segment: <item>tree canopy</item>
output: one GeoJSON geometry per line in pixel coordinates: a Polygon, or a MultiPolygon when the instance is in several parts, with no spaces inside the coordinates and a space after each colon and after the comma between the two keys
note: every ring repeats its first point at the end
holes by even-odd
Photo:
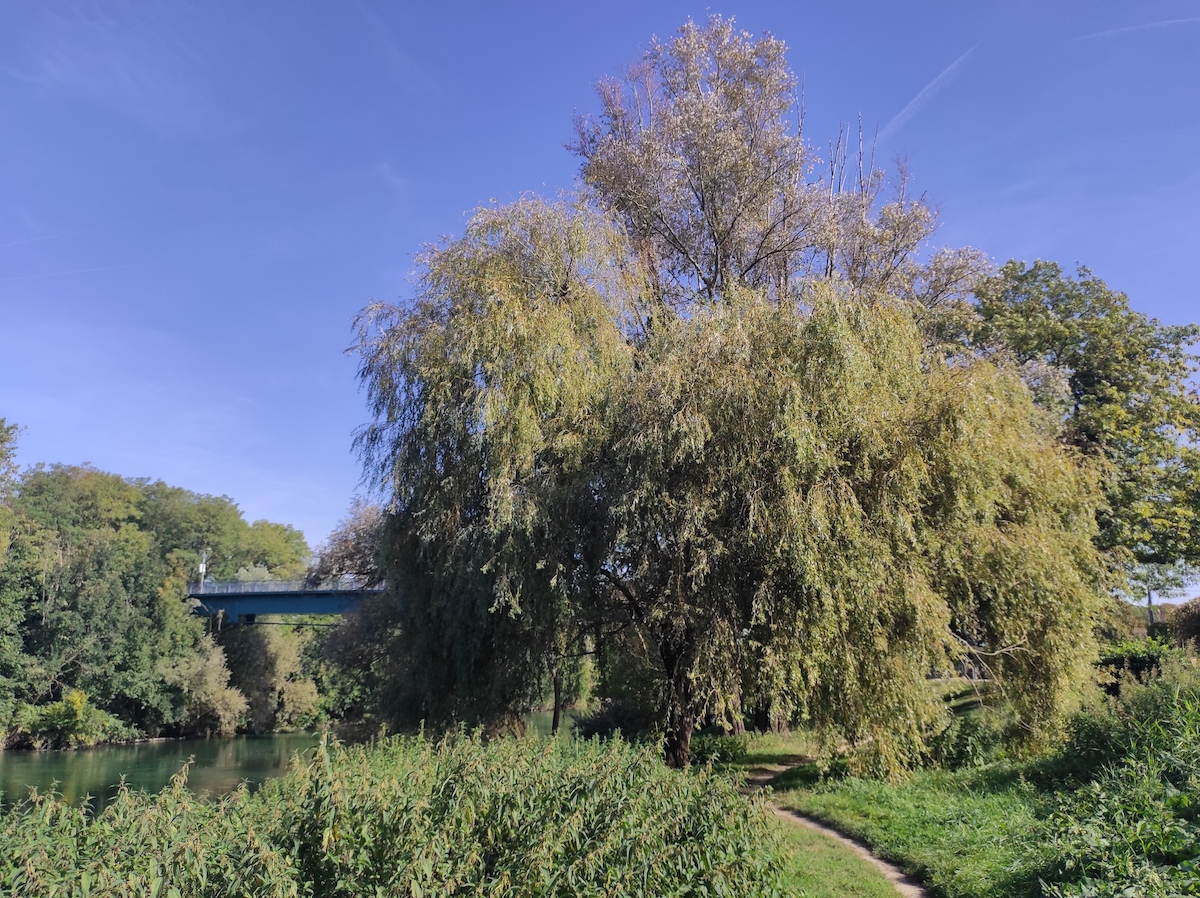
{"type": "Polygon", "coordinates": [[[306,573],[306,581],[314,586],[347,578],[365,586],[375,586],[382,582],[379,555],[384,517],[383,508],[357,496],[353,501],[348,516],[339,523],[325,543],[318,548],[315,560],[306,573]]]}
{"type": "Polygon", "coordinates": [[[233,731],[247,706],[240,691],[230,687],[225,655],[190,607],[186,590],[205,549],[214,574],[231,580],[239,568],[261,565],[277,575],[305,570],[308,551],[301,534],[292,528],[263,521],[249,525],[229,498],[201,495],[155,481],[128,479],[86,466],[38,465],[12,475],[7,494],[0,496],[0,510],[5,514],[0,564],[0,741],[39,740],[39,717],[67,699],[84,704],[126,733],[233,731]]]}
{"type": "Polygon", "coordinates": [[[980,341],[1010,354],[1023,369],[1042,405],[1058,420],[1062,439],[1101,465],[1106,503],[1100,512],[1099,546],[1105,550],[1120,550],[1142,563],[1165,564],[1200,558],[1200,403],[1193,378],[1200,369],[1200,357],[1190,350],[1200,338],[1200,326],[1167,326],[1130,308],[1128,299],[1082,267],[1075,278],[1065,275],[1057,264],[1038,261],[1031,265],[1012,261],[979,289],[980,341]]]}
{"type": "Polygon", "coordinates": [[[392,712],[439,725],[462,721],[499,726],[527,709],[562,667],[631,639],[646,647],[669,762],[687,764],[692,730],[703,719],[729,719],[758,704],[860,747],[862,761],[891,772],[914,762],[943,711],[923,680],[968,656],[989,669],[1030,732],[1052,728],[1087,669],[1092,621],[1102,604],[1104,567],[1093,542],[1099,498],[1094,471],[1058,439],[1014,367],[967,350],[944,353],[929,314],[962,303],[980,268],[971,250],[917,257],[934,219],[924,201],[880,195],[886,178],[867,165],[848,189],[836,163],[823,178],[810,178],[811,154],[792,125],[795,80],[774,37],[753,38],[715,17],[651,48],[626,80],[601,85],[601,116],[578,123],[584,193],[552,203],[534,197],[477,212],[461,237],[426,252],[415,298],[406,305],[372,304],[360,319],[360,371],[374,418],[357,437],[369,474],[389,499],[380,559],[395,595],[386,622],[392,712]]]}
{"type": "Polygon", "coordinates": [[[688,21],[670,41],[652,40],[642,59],[630,66],[624,78],[603,80],[598,86],[599,115],[578,117],[573,151],[583,159],[581,174],[596,203],[623,222],[631,252],[649,278],[650,294],[670,304],[717,300],[730,286],[747,286],[769,295],[787,295],[798,281],[816,276],[842,281],[859,290],[887,290],[935,309],[963,300],[987,264],[981,253],[968,249],[941,251],[922,261],[917,253],[936,227],[936,211],[922,198],[909,196],[903,166],[891,187],[859,135],[857,158],[851,157],[849,134],[840,132],[820,172],[817,157],[802,135],[804,122],[795,75],[786,64],[784,43],[767,33],[757,38],[736,28],[733,20],[714,15],[702,26],[688,21]]]}

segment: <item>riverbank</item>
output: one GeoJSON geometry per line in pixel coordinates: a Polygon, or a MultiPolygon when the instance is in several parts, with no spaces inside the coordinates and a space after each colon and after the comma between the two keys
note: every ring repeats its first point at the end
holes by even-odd
{"type": "Polygon", "coordinates": [[[93,816],[48,798],[0,816],[0,892],[37,898],[85,882],[93,894],[178,891],[182,897],[239,893],[278,898],[304,892],[315,896],[434,895],[483,892],[499,898],[566,894],[588,896],[681,894],[702,887],[712,893],[757,898],[784,894],[783,847],[765,800],[741,796],[730,779],[704,768],[681,771],[666,769],[655,750],[615,741],[499,739],[484,744],[479,738],[462,735],[436,743],[420,738],[393,738],[349,749],[321,744],[313,758],[253,793],[241,789],[215,802],[195,798],[181,776],[156,796],[123,791],[103,813],[93,816]]]}
{"type": "Polygon", "coordinates": [[[81,749],[44,751],[7,751],[0,754],[0,805],[7,807],[24,798],[32,787],[42,794],[53,789],[66,804],[79,805],[90,797],[93,809],[98,811],[113,800],[122,780],[132,789],[158,793],[185,765],[189,766],[188,787],[198,793],[222,796],[246,781],[253,789],[268,779],[286,774],[294,753],[309,751],[319,742],[317,733],[301,733],[260,736],[210,737],[206,739],[154,740],[81,749]]]}

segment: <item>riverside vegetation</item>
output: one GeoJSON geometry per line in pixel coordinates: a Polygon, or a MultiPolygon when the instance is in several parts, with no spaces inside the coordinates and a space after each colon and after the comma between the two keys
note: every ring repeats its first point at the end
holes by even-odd
{"type": "Polygon", "coordinates": [[[304,576],[310,555],[301,533],[289,526],[260,521],[248,525],[231,499],[196,494],[161,482],[123,478],[85,466],[37,465],[18,473],[13,463],[17,428],[0,420],[0,746],[71,748],[140,737],[230,733],[240,727],[257,732],[309,722],[318,715],[318,700],[302,656],[310,637],[291,628],[273,627],[251,633],[211,632],[204,620],[192,614],[186,596],[187,581],[195,577],[202,551],[207,553],[210,573],[224,579],[304,576]]]}
{"type": "MultiPolygon", "coordinates": [[[[424,252],[412,300],[364,309],[356,348],[370,415],[356,442],[381,507],[359,503],[312,563],[294,530],[241,518],[232,502],[81,468],[12,468],[13,427],[0,425],[4,557],[0,557],[0,703],[11,740],[85,741],[127,734],[282,727],[319,716],[364,732],[450,733],[444,742],[411,735],[359,749],[330,748],[264,790],[204,803],[177,785],[157,796],[126,795],[96,816],[41,797],[4,818],[8,877],[27,893],[69,885],[78,893],[315,895],[494,891],[498,894],[773,894],[797,866],[756,800],[740,799],[729,782],[692,762],[737,763],[746,730],[807,729],[822,769],[862,778],[778,779],[785,800],[862,836],[923,874],[947,896],[1196,894],[1197,691],[1191,658],[1160,642],[1099,648],[1131,632],[1123,592],[1146,600],[1181,587],[1200,558],[1200,405],[1193,385],[1200,328],[1150,320],[1088,270],[1014,261],[998,268],[974,248],[927,250],[937,217],[901,170],[891,180],[840,135],[823,163],[800,136],[797,85],[778,39],[748,35],[717,15],[652,45],[624,78],[601,83],[598,114],[577,120],[580,189],[553,201],[534,196],[477,211],[461,235],[424,252]],[[389,588],[320,639],[280,646],[250,627],[215,639],[187,614],[182,589],[203,547],[214,546],[223,576],[353,575],[389,588]],[[637,739],[647,746],[507,740],[535,706],[551,705],[556,730],[564,708],[590,696],[579,733],[637,739]],[[976,685],[946,702],[943,686],[959,675],[976,685]]],[[[1200,609],[1185,605],[1170,631],[1182,647],[1200,635],[1200,609]]]]}
{"type": "Polygon", "coordinates": [[[422,737],[384,739],[368,747],[347,748],[323,743],[314,757],[254,794],[244,789],[216,802],[197,799],[184,788],[185,773],[158,796],[126,792],[96,817],[41,795],[0,819],[0,888],[31,898],[54,895],[205,896],[252,895],[261,898],[394,895],[627,896],[662,895],[773,896],[784,888],[780,846],[761,799],[746,800],[728,780],[704,770],[681,772],[664,768],[653,749],[612,742],[498,740],[486,744],[462,733],[434,743],[422,737]]]}

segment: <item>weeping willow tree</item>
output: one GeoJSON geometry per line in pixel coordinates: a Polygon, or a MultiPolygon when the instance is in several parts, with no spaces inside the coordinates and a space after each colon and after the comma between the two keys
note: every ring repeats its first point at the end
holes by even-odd
{"type": "Polygon", "coordinates": [[[703,714],[741,712],[741,701],[754,697],[863,747],[889,771],[914,762],[940,711],[923,680],[969,654],[987,666],[1032,730],[1058,719],[1089,660],[1088,634],[1100,601],[1100,565],[1092,544],[1097,490],[1085,470],[1061,447],[1017,376],[982,360],[950,366],[929,354],[907,303],[818,284],[788,302],[748,289],[725,292],[723,300],[637,328],[640,284],[618,228],[585,209],[530,200],[479,213],[462,239],[429,254],[421,298],[407,308],[375,306],[363,322],[363,376],[376,411],[361,444],[392,496],[384,554],[400,605],[410,715],[445,724],[457,721],[498,725],[528,709],[547,681],[578,655],[585,634],[602,639],[604,627],[633,626],[655,650],[662,675],[661,717],[670,762],[686,764],[692,730],[703,714]]]}
{"type": "Polygon", "coordinates": [[[651,49],[626,81],[602,87],[602,118],[579,123],[585,196],[555,204],[532,198],[478,212],[462,237],[425,253],[416,297],[405,306],[372,305],[360,319],[360,371],[374,417],[358,438],[369,471],[390,499],[382,556],[394,592],[392,713],[437,724],[463,722],[500,726],[519,715],[584,652],[623,630],[648,648],[660,684],[659,716],[669,763],[686,765],[694,726],[707,714],[735,719],[756,704],[856,745],[877,770],[894,771],[914,762],[942,712],[924,681],[968,655],[987,668],[1031,733],[1045,732],[1060,718],[1089,661],[1091,621],[1101,603],[1101,566],[1093,546],[1097,487],[1013,374],[961,347],[948,355],[930,337],[930,308],[955,299],[971,278],[972,253],[940,254],[922,266],[915,252],[932,225],[932,213],[919,201],[877,202],[881,179],[868,169],[848,193],[836,169],[824,185],[807,182],[808,151],[786,125],[794,85],[777,40],[754,40],[717,17],[651,49]]]}
{"type": "Polygon", "coordinates": [[[708,310],[660,326],[611,394],[606,507],[615,524],[602,576],[658,648],[664,676],[663,718],[669,761],[685,764],[691,732],[700,716],[746,699],[771,701],[786,718],[801,719],[866,750],[879,769],[894,770],[914,762],[943,710],[924,685],[928,675],[967,655],[988,666],[1030,730],[1043,730],[1059,718],[1088,668],[1090,627],[1101,601],[1099,560],[1090,542],[1097,494],[1089,476],[1056,444],[1019,380],[983,361],[951,368],[928,357],[910,309],[894,301],[850,295],[825,287],[811,289],[802,303],[773,303],[748,290],[708,310]]]}
{"type": "Polygon", "coordinates": [[[361,319],[362,372],[376,419],[358,438],[370,469],[392,499],[384,535],[383,572],[398,594],[405,667],[398,675],[411,685],[396,701],[404,713],[438,724],[457,722],[502,726],[529,708],[548,677],[558,685],[581,654],[576,623],[587,588],[588,540],[579,532],[588,526],[585,459],[594,457],[603,432],[603,402],[619,372],[631,363],[631,349],[609,297],[635,293],[629,271],[618,264],[620,235],[608,222],[580,207],[531,199],[476,214],[462,239],[428,252],[418,300],[407,308],[372,305],[361,319]]]}

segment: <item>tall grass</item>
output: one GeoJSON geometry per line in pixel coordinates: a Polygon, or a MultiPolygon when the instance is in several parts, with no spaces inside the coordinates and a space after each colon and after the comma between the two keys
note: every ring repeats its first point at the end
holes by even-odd
{"type": "Polygon", "coordinates": [[[902,784],[846,778],[821,780],[798,771],[774,783],[785,805],[804,811],[867,841],[874,849],[922,877],[944,898],[1170,898],[1200,895],[1200,668],[1179,659],[1165,659],[1155,674],[1139,676],[1136,670],[1119,677],[1109,695],[1074,717],[1067,742],[1058,753],[1024,760],[999,760],[953,770],[920,770],[902,784]]]}
{"type": "Polygon", "coordinates": [[[1060,859],[1061,883],[1051,890],[1051,895],[1081,898],[1132,896],[1151,898],[1200,894],[1200,691],[1168,688],[1145,689],[1136,716],[1119,721],[1115,727],[1100,728],[1097,755],[1116,755],[1118,759],[1100,768],[1094,779],[1062,798],[1048,825],[1050,838],[1060,859]]]}
{"type": "Polygon", "coordinates": [[[439,742],[418,738],[392,738],[365,749],[322,745],[314,757],[254,794],[244,789],[215,802],[188,793],[183,773],[159,795],[124,792],[97,816],[47,796],[35,798],[0,819],[0,893],[27,896],[262,896],[499,896],[769,896],[781,890],[778,843],[759,800],[746,801],[730,782],[705,770],[683,773],[664,769],[655,752],[621,743],[480,739],[462,735],[439,742]]]}

